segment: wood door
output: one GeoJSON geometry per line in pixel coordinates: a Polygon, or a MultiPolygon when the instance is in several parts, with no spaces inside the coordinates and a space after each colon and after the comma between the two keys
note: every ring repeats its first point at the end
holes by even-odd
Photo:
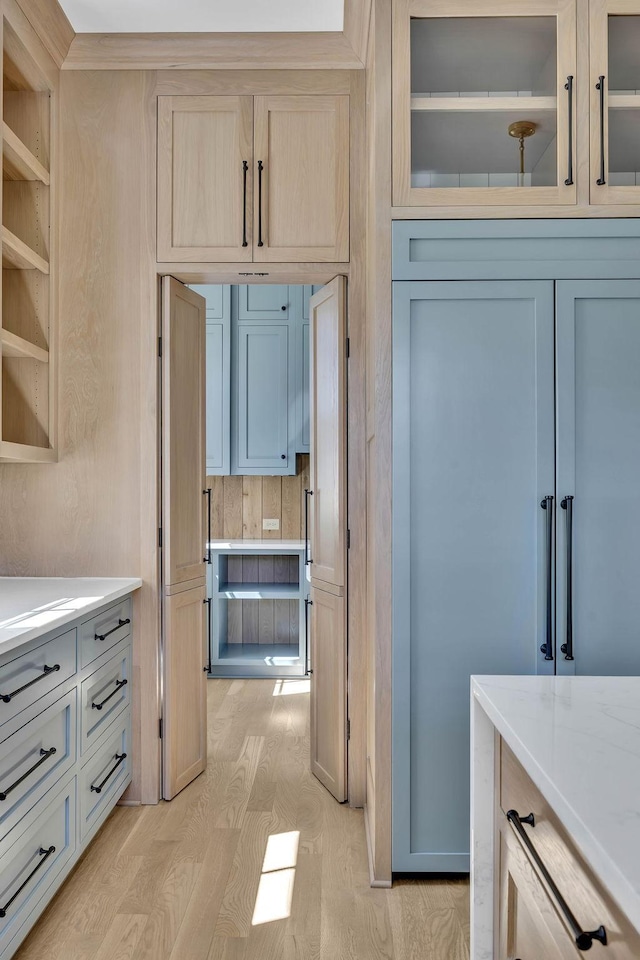
{"type": "Polygon", "coordinates": [[[640,46],[640,3],[636,0],[590,0],[589,14],[590,58],[590,200],[591,204],[640,204],[640,141],[638,135],[640,124],[640,65],[638,61],[638,50],[640,46]]]}
{"type": "Polygon", "coordinates": [[[254,185],[254,262],[349,261],[349,96],[269,96],[254,98],[254,185]]]}
{"type": "Polygon", "coordinates": [[[253,97],[161,96],[158,100],[158,257],[160,261],[243,262],[252,260],[252,226],[251,222],[253,153],[253,97]]]}
{"type": "Polygon", "coordinates": [[[337,277],[310,298],[310,470],[312,495],[311,500],[311,579],[345,588],[346,522],[346,281],[344,277],[337,277]]]}
{"type": "Polygon", "coordinates": [[[202,585],[164,598],[164,635],[163,658],[164,697],[163,718],[163,798],[168,801],[173,797],[205,769],[207,756],[206,668],[207,660],[205,587],[202,585]]]}
{"type": "Polygon", "coordinates": [[[192,581],[205,581],[205,515],[203,491],[205,486],[205,326],[206,303],[204,298],[171,277],[164,277],[163,282],[163,415],[162,419],[163,505],[163,580],[166,591],[173,592],[192,581]]]}
{"type": "Polygon", "coordinates": [[[310,639],[311,661],[311,771],[340,803],[347,798],[346,772],[347,750],[346,669],[346,598],[311,586],[311,635],[310,639]]]}

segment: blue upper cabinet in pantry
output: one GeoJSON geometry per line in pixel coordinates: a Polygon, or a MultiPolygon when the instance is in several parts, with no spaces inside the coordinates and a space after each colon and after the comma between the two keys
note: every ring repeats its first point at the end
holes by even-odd
{"type": "Polygon", "coordinates": [[[238,305],[238,320],[272,320],[279,321],[289,318],[290,309],[289,287],[285,285],[261,284],[241,285],[237,287],[238,305]]]}
{"type": "Polygon", "coordinates": [[[231,336],[230,286],[217,285],[192,285],[192,289],[206,298],[206,471],[208,476],[228,475],[230,471],[231,336]]]}

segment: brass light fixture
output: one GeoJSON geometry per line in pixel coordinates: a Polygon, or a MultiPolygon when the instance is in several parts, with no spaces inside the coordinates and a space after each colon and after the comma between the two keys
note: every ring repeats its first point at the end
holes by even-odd
{"type": "Polygon", "coordinates": [[[520,162],[518,178],[518,186],[524,186],[525,168],[525,139],[534,135],[537,129],[537,124],[528,120],[522,120],[511,123],[508,128],[508,132],[511,137],[519,140],[519,148],[520,162]]]}

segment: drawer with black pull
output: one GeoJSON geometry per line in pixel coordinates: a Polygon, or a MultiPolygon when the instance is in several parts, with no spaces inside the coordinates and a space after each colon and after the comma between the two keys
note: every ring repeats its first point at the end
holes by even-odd
{"type": "Polygon", "coordinates": [[[131,779],[130,725],[130,714],[128,710],[105,735],[91,757],[82,769],[79,778],[80,838],[83,843],[93,834],[120,796],[131,779]]]}
{"type": "Polygon", "coordinates": [[[0,667],[0,725],[5,723],[76,673],[76,632],[74,628],[20,655],[4,661],[0,667]]]}
{"type": "Polygon", "coordinates": [[[0,844],[0,955],[10,955],[44,907],[51,894],[51,888],[59,884],[64,867],[73,856],[76,848],[76,779],[74,775],[61,789],[48,796],[21,821],[0,844]]]}
{"type": "MultiPolygon", "coordinates": [[[[500,758],[500,803],[497,810],[497,828],[514,852],[513,842],[517,844],[518,856],[527,858],[530,876],[536,878],[560,920],[564,937],[577,957],[593,947],[604,960],[637,960],[640,956],[640,937],[629,921],[612,900],[578,850],[548,803],[505,743],[501,741],[500,758]]],[[[516,954],[526,960],[526,952],[516,954]]],[[[505,915],[514,911],[506,908],[505,915]]]]}
{"type": "Polygon", "coordinates": [[[83,668],[106,652],[126,637],[131,634],[132,612],[132,602],[130,598],[126,598],[81,624],[78,633],[81,667],[83,668]]]}
{"type": "Polygon", "coordinates": [[[131,644],[126,642],[121,644],[116,656],[106,662],[81,683],[80,723],[81,731],[81,755],[85,754],[110,725],[118,714],[128,706],[131,700],[131,644]]]}
{"type": "Polygon", "coordinates": [[[74,689],[35,717],[0,744],[0,837],[4,836],[45,793],[63,776],[70,770],[76,760],[76,690],[74,689]]]}

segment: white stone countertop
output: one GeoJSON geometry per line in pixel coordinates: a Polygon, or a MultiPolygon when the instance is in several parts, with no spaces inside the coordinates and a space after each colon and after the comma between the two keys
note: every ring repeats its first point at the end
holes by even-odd
{"type": "Polygon", "coordinates": [[[142,587],[142,581],[137,578],[96,578],[0,577],[0,654],[10,651],[29,641],[81,618],[87,618],[94,611],[108,603],[116,601],[142,587]]]}
{"type": "Polygon", "coordinates": [[[586,860],[633,924],[640,932],[640,677],[575,677],[493,676],[472,678],[472,694],[557,814],[586,860]]]}
{"type": "Polygon", "coordinates": [[[240,540],[235,539],[233,540],[213,540],[208,543],[209,549],[236,551],[241,552],[248,549],[253,550],[263,550],[266,552],[283,549],[300,551],[305,548],[305,540],[250,539],[240,540]]]}

